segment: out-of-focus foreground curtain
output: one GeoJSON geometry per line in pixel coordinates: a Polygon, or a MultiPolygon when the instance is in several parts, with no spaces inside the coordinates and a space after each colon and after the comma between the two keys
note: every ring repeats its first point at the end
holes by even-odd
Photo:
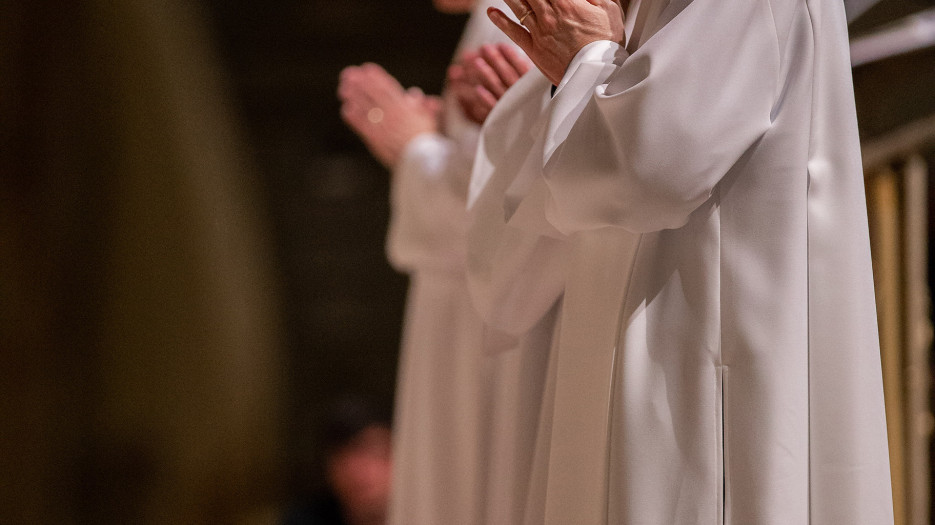
{"type": "Polygon", "coordinates": [[[187,2],[6,0],[0,4],[0,473],[0,522],[14,524],[125,523],[145,524],[238,523],[272,496],[279,473],[279,319],[264,218],[257,206],[256,187],[218,82],[216,66],[197,11],[187,2]]]}
{"type": "Polygon", "coordinates": [[[931,304],[927,275],[928,217],[928,189],[929,167],[919,151],[924,143],[935,143],[935,119],[927,118],[895,131],[864,146],[869,216],[882,357],[896,525],[930,525],[931,486],[930,453],[933,424],[930,400],[931,392],[931,357],[932,343],[931,304]]]}
{"type": "MultiPolygon", "coordinates": [[[[931,0],[881,0],[851,25],[851,52],[858,119],[860,125],[878,317],[896,525],[932,525],[932,486],[932,315],[930,278],[935,270],[931,243],[935,236],[935,223],[930,211],[935,195],[930,180],[935,174],[935,66],[935,11],[931,0]]],[[[856,0],[852,6],[870,5],[871,0],[856,0]]]]}

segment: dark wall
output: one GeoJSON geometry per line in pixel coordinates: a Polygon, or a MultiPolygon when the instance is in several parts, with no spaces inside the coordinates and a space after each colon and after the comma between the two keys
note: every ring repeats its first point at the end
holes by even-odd
{"type": "Polygon", "coordinates": [[[266,227],[256,204],[254,180],[228,112],[199,16],[191,2],[142,2],[11,0],[0,2],[0,187],[0,472],[0,524],[229,523],[276,498],[281,482],[280,351],[276,283],[269,277],[266,227]]]}
{"type": "MultiPolygon", "coordinates": [[[[935,115],[935,48],[928,48],[854,68],[855,93],[862,141],[870,140],[927,115],[935,115]]],[[[906,16],[935,6],[935,0],[883,0],[851,25],[851,37],[858,37],[906,16]]]]}
{"type": "MultiPolygon", "coordinates": [[[[277,239],[287,334],[287,361],[291,390],[288,411],[291,415],[288,433],[293,465],[313,464],[317,423],[325,402],[348,391],[369,396],[376,404],[390,405],[394,389],[397,354],[407,280],[387,266],[383,249],[387,222],[389,173],[371,158],[357,138],[341,123],[336,92],[338,74],[343,67],[369,61],[382,65],[405,86],[419,86],[429,93],[437,93],[466,17],[438,14],[428,0],[275,0],[264,2],[205,0],[223,60],[255,150],[277,239]]],[[[301,467],[296,475],[305,478],[310,469],[301,467]]]]}

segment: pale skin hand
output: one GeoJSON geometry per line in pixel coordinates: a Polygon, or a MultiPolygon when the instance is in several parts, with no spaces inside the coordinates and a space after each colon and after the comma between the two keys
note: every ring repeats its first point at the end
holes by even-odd
{"type": "Polygon", "coordinates": [[[475,123],[482,124],[496,103],[511,86],[528,71],[530,66],[528,60],[510,46],[503,44],[498,45],[485,45],[476,51],[465,53],[457,64],[451,66],[448,71],[448,84],[466,116],[475,123]]]}
{"type": "Polygon", "coordinates": [[[411,140],[422,133],[438,131],[441,105],[437,97],[426,96],[418,89],[405,90],[396,80],[378,65],[369,63],[346,68],[341,72],[338,87],[338,97],[342,101],[341,116],[348,125],[362,140],[374,156],[387,168],[392,169],[397,165],[404,149],[411,140]]]}
{"type": "Polygon", "coordinates": [[[624,39],[624,18],[620,0],[504,0],[519,20],[523,19],[523,25],[516,24],[497,8],[488,8],[488,15],[494,23],[522,49],[539,69],[553,84],[558,85],[571,61],[584,46],[595,41],[606,40],[622,43],[624,39]]]}

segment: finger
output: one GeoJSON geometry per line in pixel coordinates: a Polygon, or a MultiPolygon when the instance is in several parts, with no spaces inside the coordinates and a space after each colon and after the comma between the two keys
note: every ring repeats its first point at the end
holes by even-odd
{"type": "Polygon", "coordinates": [[[489,46],[484,46],[482,49],[482,55],[488,64],[497,75],[504,86],[507,87],[512,86],[518,79],[521,74],[513,66],[504,56],[497,47],[489,46]]]}
{"type": "Polygon", "coordinates": [[[476,110],[474,117],[478,124],[483,124],[491,112],[491,108],[485,108],[487,107],[476,110]]]}
{"type": "Polygon", "coordinates": [[[465,84],[458,84],[460,85],[453,87],[454,97],[464,113],[469,115],[473,114],[473,109],[477,104],[477,98],[472,87],[465,84]]]}
{"type": "Polygon", "coordinates": [[[473,96],[473,86],[466,82],[456,82],[451,84],[449,88],[452,93],[459,102],[464,103],[470,100],[473,96]]]}
{"type": "Polygon", "coordinates": [[[454,64],[448,67],[446,79],[449,84],[455,84],[464,80],[465,73],[462,65],[458,64],[454,64]]]}
{"type": "Polygon", "coordinates": [[[506,88],[497,73],[488,63],[484,58],[479,57],[473,61],[474,68],[477,73],[480,84],[492,93],[498,98],[505,92],[506,88]]]}
{"type": "Polygon", "coordinates": [[[531,65],[528,58],[517,51],[513,46],[506,44],[499,44],[497,47],[503,56],[518,73],[521,76],[525,74],[531,67],[531,65]]]}
{"type": "Polygon", "coordinates": [[[364,135],[368,124],[366,117],[360,110],[352,106],[345,104],[341,109],[340,114],[343,121],[358,135],[364,135]]]}
{"type": "MultiPolygon", "coordinates": [[[[459,98],[462,110],[469,119],[478,124],[483,124],[484,121],[492,106],[483,100],[474,87],[468,86],[464,97],[459,98]]],[[[485,91],[483,87],[477,86],[477,89],[485,91]]]]}
{"type": "Polygon", "coordinates": [[[471,62],[479,56],[480,56],[479,52],[473,50],[467,51],[462,53],[458,61],[458,65],[463,68],[466,64],[471,62]]]}
{"type": "Polygon", "coordinates": [[[338,85],[338,96],[342,101],[359,100],[363,100],[369,98],[361,89],[359,84],[357,82],[350,80],[345,80],[338,85]]]}
{"type": "Polygon", "coordinates": [[[356,85],[359,81],[360,77],[360,70],[355,66],[345,68],[339,75],[338,82],[338,95],[344,97],[349,96],[350,92],[354,90],[356,85]]]}
{"type": "Polygon", "coordinates": [[[377,111],[381,120],[390,118],[392,111],[389,111],[390,108],[382,108],[369,103],[357,101],[350,101],[342,105],[341,111],[341,115],[359,128],[369,127],[376,122],[371,119],[378,115],[371,112],[377,111]]]}
{"type": "Polygon", "coordinates": [[[527,54],[531,56],[532,48],[532,40],[528,31],[518,24],[509,19],[503,12],[496,8],[490,7],[487,11],[488,16],[495,25],[503,32],[527,54]]]}
{"type": "Polygon", "coordinates": [[[482,104],[488,111],[493,108],[496,104],[498,100],[492,93],[481,86],[475,86],[475,94],[478,99],[482,104]]]}
{"type": "Polygon", "coordinates": [[[426,96],[422,90],[418,87],[409,87],[405,92],[407,96],[416,101],[422,104],[426,98],[426,96]]]}
{"type": "Polygon", "coordinates": [[[396,78],[383,71],[379,71],[373,71],[367,75],[367,80],[375,87],[390,93],[401,93],[405,91],[402,85],[398,82],[396,78]]]}
{"type": "Polygon", "coordinates": [[[364,104],[361,104],[355,101],[349,101],[341,105],[342,116],[361,116],[366,114],[370,107],[364,104]]]}
{"type": "Polygon", "coordinates": [[[368,146],[372,147],[374,143],[386,139],[387,136],[393,132],[392,125],[389,118],[379,121],[374,121],[371,114],[372,108],[348,107],[342,109],[341,114],[342,118],[345,122],[368,146]]]}
{"type": "Polygon", "coordinates": [[[490,111],[485,107],[479,104],[476,104],[469,107],[463,108],[464,112],[468,119],[477,124],[482,125],[490,111]]]}
{"type": "Polygon", "coordinates": [[[380,66],[374,63],[368,63],[363,64],[359,67],[360,81],[364,83],[371,83],[376,82],[387,83],[391,83],[396,80],[380,66]]]}
{"type": "Polygon", "coordinates": [[[483,63],[483,59],[479,57],[475,57],[469,61],[464,61],[464,72],[463,83],[469,85],[471,89],[475,86],[484,84],[482,78],[483,74],[478,65],[483,63]]]}
{"type": "Polygon", "coordinates": [[[356,99],[369,106],[378,106],[384,108],[390,108],[401,107],[406,104],[407,94],[402,88],[391,85],[387,85],[374,80],[360,84],[361,95],[356,99]]]}
{"type": "Polygon", "coordinates": [[[535,32],[538,28],[538,24],[539,18],[544,11],[541,7],[538,11],[530,5],[527,0],[510,0],[518,5],[516,12],[516,20],[518,24],[526,29],[530,32],[535,32]]]}
{"type": "Polygon", "coordinates": [[[358,100],[368,102],[372,104],[375,103],[373,99],[378,97],[378,91],[374,87],[375,81],[373,71],[362,66],[354,68],[348,68],[342,73],[338,89],[339,97],[343,100],[358,100]]]}
{"type": "Polygon", "coordinates": [[[359,66],[348,66],[341,71],[339,75],[339,80],[342,82],[346,81],[349,78],[351,78],[358,74],[359,74],[359,66]]]}
{"type": "Polygon", "coordinates": [[[554,1],[552,0],[523,0],[533,12],[534,14],[539,15],[548,12],[552,12],[554,9],[553,5],[554,1]]]}
{"type": "Polygon", "coordinates": [[[360,67],[363,87],[371,93],[371,95],[382,98],[378,92],[382,92],[385,97],[394,97],[399,96],[405,91],[400,83],[382,67],[374,63],[365,63],[360,67]]]}
{"type": "Polygon", "coordinates": [[[524,0],[504,0],[504,3],[508,6],[515,16],[517,20],[521,19],[528,14],[534,11],[529,4],[529,3],[524,0]]]}
{"type": "Polygon", "coordinates": [[[379,75],[390,76],[388,72],[378,64],[370,62],[365,62],[360,66],[360,70],[368,74],[375,75],[379,75]]]}
{"type": "Polygon", "coordinates": [[[367,108],[378,106],[384,106],[388,105],[392,102],[382,97],[377,96],[368,88],[359,84],[348,84],[339,89],[339,98],[346,104],[367,108]]]}
{"type": "Polygon", "coordinates": [[[347,92],[347,85],[343,82],[339,82],[337,86],[336,92],[337,98],[343,102],[348,98],[347,92]]]}
{"type": "Polygon", "coordinates": [[[481,124],[483,120],[476,117],[478,107],[482,105],[474,89],[474,86],[470,84],[464,79],[450,83],[449,88],[464,115],[477,124],[481,124]]]}
{"type": "Polygon", "coordinates": [[[487,117],[490,114],[491,110],[487,108],[479,108],[475,110],[471,116],[471,119],[478,124],[482,125],[485,121],[487,117]]]}
{"type": "Polygon", "coordinates": [[[470,104],[466,100],[458,99],[459,106],[463,114],[470,120],[478,124],[482,124],[482,120],[479,120],[476,114],[477,112],[474,105],[470,104]]]}
{"type": "Polygon", "coordinates": [[[402,85],[394,78],[388,75],[375,75],[367,79],[370,81],[363,84],[362,88],[376,100],[385,104],[391,104],[395,100],[403,98],[406,92],[402,85]]]}

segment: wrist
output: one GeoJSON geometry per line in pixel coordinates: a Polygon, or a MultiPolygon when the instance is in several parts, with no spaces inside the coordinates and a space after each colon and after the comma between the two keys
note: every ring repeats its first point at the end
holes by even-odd
{"type": "Polygon", "coordinates": [[[612,63],[622,50],[622,46],[618,43],[608,40],[596,40],[588,43],[581,47],[566,67],[561,78],[555,83],[557,92],[568,83],[569,79],[582,64],[587,62],[612,63]]]}

